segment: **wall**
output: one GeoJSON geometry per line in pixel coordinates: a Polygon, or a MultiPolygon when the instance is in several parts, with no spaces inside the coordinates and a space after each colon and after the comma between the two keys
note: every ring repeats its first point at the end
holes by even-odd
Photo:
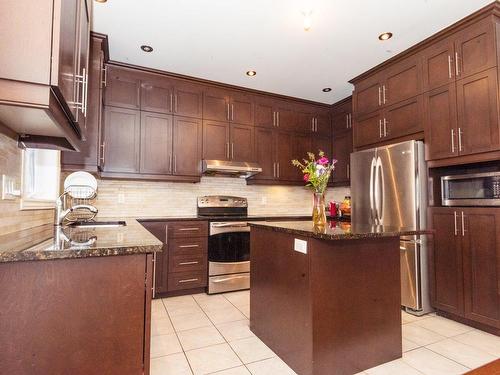
{"type": "MultiPolygon", "coordinates": [[[[203,177],[201,182],[196,184],[113,180],[98,180],[98,196],[94,203],[99,210],[99,217],[132,217],[165,216],[179,216],[196,214],[196,197],[204,195],[230,195],[247,197],[249,202],[249,215],[311,215],[312,201],[311,192],[303,187],[269,186],[247,186],[244,179],[216,177],[203,177]],[[119,196],[123,197],[124,203],[119,203],[119,196]]],[[[341,200],[350,193],[348,188],[329,188],[327,195],[327,200],[341,200]]]]}
{"type": "MultiPolygon", "coordinates": [[[[0,235],[18,231],[24,229],[48,223],[52,223],[53,219],[53,210],[19,210],[20,202],[18,198],[14,200],[0,200],[0,235]]],[[[17,142],[0,132],[0,184],[2,173],[16,178],[16,185],[20,187],[21,181],[22,158],[21,151],[17,146],[17,142]]]]}

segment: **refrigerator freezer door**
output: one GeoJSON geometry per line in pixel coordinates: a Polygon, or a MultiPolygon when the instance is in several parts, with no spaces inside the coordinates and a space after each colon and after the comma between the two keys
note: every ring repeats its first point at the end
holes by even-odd
{"type": "Polygon", "coordinates": [[[362,224],[376,224],[375,220],[374,201],[373,186],[374,188],[375,166],[376,154],[375,149],[361,151],[351,154],[351,193],[352,201],[351,214],[352,222],[362,224]]]}
{"type": "Polygon", "coordinates": [[[375,203],[379,224],[389,226],[417,228],[417,204],[416,200],[417,194],[416,171],[416,151],[415,142],[411,141],[383,147],[377,149],[377,163],[375,194],[375,203]]]}
{"type": "Polygon", "coordinates": [[[414,310],[418,310],[421,308],[420,285],[418,263],[419,265],[419,257],[420,245],[411,241],[402,241],[400,245],[401,281],[401,304],[406,307],[414,310]]]}

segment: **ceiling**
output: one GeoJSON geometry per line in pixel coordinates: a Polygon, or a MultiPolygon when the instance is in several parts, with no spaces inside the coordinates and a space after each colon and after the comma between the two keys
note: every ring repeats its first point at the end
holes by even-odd
{"type": "Polygon", "coordinates": [[[92,30],[109,35],[110,58],[114,60],[250,88],[331,104],[351,94],[352,87],[347,81],[352,78],[493,1],[491,0],[267,0],[109,0],[105,3],[92,2],[94,14],[92,30]],[[311,9],[312,28],[307,32],[303,29],[303,9],[311,9]],[[387,31],[395,34],[391,40],[380,42],[377,35],[387,31]],[[139,47],[145,44],[154,47],[153,53],[144,53],[139,47]],[[251,69],[258,71],[255,77],[246,77],[245,72],[251,69]],[[321,92],[324,87],[331,87],[332,91],[328,93],[321,92]]]}

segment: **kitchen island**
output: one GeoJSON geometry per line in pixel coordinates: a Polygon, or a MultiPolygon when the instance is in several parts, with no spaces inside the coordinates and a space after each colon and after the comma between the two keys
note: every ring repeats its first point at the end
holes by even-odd
{"type": "Polygon", "coordinates": [[[326,228],[315,230],[310,221],[284,222],[251,223],[251,254],[250,327],[253,332],[288,364],[298,375],[320,375],[353,374],[398,358],[402,357],[400,257],[400,235],[428,234],[432,232],[380,226],[357,226],[346,223],[330,222],[326,228]]]}
{"type": "Polygon", "coordinates": [[[149,374],[149,358],[151,303],[153,272],[153,253],[162,250],[161,243],[136,221],[131,219],[125,221],[125,225],[114,227],[75,228],[71,227],[58,228],[50,224],[36,227],[0,237],[0,298],[2,305],[0,312],[0,366],[2,374],[70,374],[74,375],[103,374],[149,374]]]}

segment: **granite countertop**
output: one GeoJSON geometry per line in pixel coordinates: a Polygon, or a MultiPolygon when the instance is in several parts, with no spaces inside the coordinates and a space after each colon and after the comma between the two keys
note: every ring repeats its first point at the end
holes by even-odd
{"type": "MultiPolygon", "coordinates": [[[[197,221],[232,220],[298,220],[310,220],[312,216],[308,215],[249,215],[244,219],[225,216],[218,216],[205,217],[196,215],[166,216],[165,215],[161,216],[140,216],[136,217],[138,221],[144,222],[151,221],[186,221],[190,220],[197,221]]],[[[346,216],[341,218],[336,218],[336,220],[343,221],[350,221],[350,217],[346,216]]]]}
{"type": "MultiPolygon", "coordinates": [[[[6,235],[0,236],[0,263],[7,262],[91,257],[152,253],[162,250],[162,243],[134,219],[125,219],[126,225],[121,227],[85,228],[79,228],[63,227],[58,233],[52,224],[43,225],[6,235]]],[[[117,221],[117,219],[100,217],[98,221],[117,221]]]]}
{"type": "Polygon", "coordinates": [[[289,234],[326,240],[349,240],[375,238],[388,237],[395,237],[426,234],[432,234],[433,230],[417,230],[409,228],[383,226],[361,225],[355,225],[348,222],[342,222],[330,220],[325,228],[321,229],[314,229],[311,219],[306,221],[290,221],[270,222],[250,223],[250,226],[289,234]]]}

